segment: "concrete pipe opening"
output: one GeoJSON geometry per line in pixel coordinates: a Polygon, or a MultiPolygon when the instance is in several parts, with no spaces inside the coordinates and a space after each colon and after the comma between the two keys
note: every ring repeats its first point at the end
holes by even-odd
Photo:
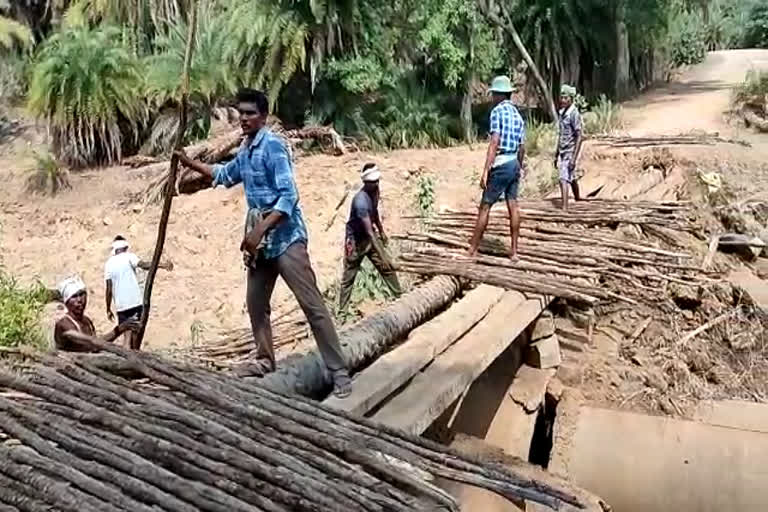
{"type": "Polygon", "coordinates": [[[707,420],[691,421],[583,406],[567,405],[561,402],[558,412],[550,470],[571,479],[573,483],[603,497],[616,512],[672,511],[681,512],[762,512],[768,509],[768,420],[768,406],[754,404],[742,411],[739,420],[721,417],[714,421],[707,420]],[[744,417],[751,409],[751,417],[744,428],[744,417]],[[756,422],[766,428],[756,427],[756,422]]]}

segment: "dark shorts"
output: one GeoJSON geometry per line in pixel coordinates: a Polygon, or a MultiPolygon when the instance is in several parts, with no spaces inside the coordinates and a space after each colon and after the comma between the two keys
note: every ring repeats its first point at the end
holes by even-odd
{"type": "Polygon", "coordinates": [[[494,204],[500,200],[503,195],[506,200],[517,200],[520,176],[519,168],[519,164],[517,160],[512,160],[490,170],[487,185],[482,197],[482,203],[489,204],[494,204]]]}
{"type": "Polygon", "coordinates": [[[117,314],[118,324],[121,324],[130,319],[140,320],[143,312],[143,306],[140,305],[130,309],[122,311],[118,311],[117,314]]]}

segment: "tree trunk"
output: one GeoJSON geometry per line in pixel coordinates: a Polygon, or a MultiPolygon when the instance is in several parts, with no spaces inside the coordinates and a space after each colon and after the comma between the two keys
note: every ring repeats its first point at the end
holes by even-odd
{"type": "MultiPolygon", "coordinates": [[[[436,314],[457,296],[461,288],[458,279],[442,276],[434,279],[406,294],[392,304],[372,315],[361,320],[349,328],[341,332],[339,337],[350,370],[359,368],[379,355],[417,326],[436,314]]],[[[331,386],[331,378],[319,353],[316,349],[302,357],[282,365],[277,371],[260,380],[270,389],[285,393],[297,393],[308,396],[319,396],[331,386]]]]}
{"type": "Polygon", "coordinates": [[[470,143],[471,144],[474,140],[472,112],[472,90],[473,78],[471,75],[465,83],[465,88],[462,99],[460,115],[461,119],[463,133],[465,142],[470,143]]]}
{"type": "Polygon", "coordinates": [[[533,60],[526,48],[513,24],[501,6],[492,5],[489,0],[479,2],[480,11],[492,22],[503,28],[512,38],[515,45],[532,72],[545,100],[549,114],[553,122],[556,122],[558,118],[557,112],[552,94],[541,73],[538,67],[533,60]],[[496,12],[497,8],[501,12],[501,16],[496,12]]]}
{"type": "Polygon", "coordinates": [[[628,35],[626,23],[626,6],[622,1],[617,8],[615,26],[616,38],[615,83],[614,91],[617,99],[621,100],[629,96],[630,92],[630,55],[628,35]]]}

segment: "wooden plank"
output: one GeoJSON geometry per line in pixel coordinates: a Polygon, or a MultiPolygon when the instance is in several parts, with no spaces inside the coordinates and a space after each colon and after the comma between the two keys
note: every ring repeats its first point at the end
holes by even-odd
{"type": "Polygon", "coordinates": [[[498,303],[505,292],[503,289],[487,285],[481,285],[472,291],[442,314],[412,331],[405,343],[379,358],[370,366],[355,377],[352,394],[342,400],[332,396],[324,401],[326,405],[362,416],[377,405],[433,360],[437,355],[441,353],[485,317],[494,305],[498,303]]]}
{"type": "Polygon", "coordinates": [[[411,383],[398,395],[393,398],[373,416],[374,420],[402,429],[414,434],[421,434],[462,392],[472,382],[506,349],[541,312],[549,302],[548,298],[539,297],[528,299],[519,292],[508,291],[481,322],[444,353],[435,359],[431,365],[414,377],[411,383]]]}

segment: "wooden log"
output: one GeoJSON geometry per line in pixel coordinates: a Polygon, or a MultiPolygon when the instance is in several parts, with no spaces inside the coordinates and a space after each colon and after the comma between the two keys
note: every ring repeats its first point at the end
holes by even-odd
{"type": "Polygon", "coordinates": [[[324,401],[328,406],[344,410],[357,415],[363,415],[397,389],[486,316],[488,312],[501,298],[505,291],[501,289],[485,285],[481,285],[434,319],[413,330],[403,344],[379,358],[355,378],[352,394],[344,399],[330,397],[324,401]]]}
{"type": "MultiPolygon", "coordinates": [[[[442,309],[459,293],[460,287],[458,280],[448,277],[440,276],[409,292],[386,307],[363,319],[341,332],[339,337],[349,368],[358,368],[379,355],[390,346],[442,309]]],[[[317,396],[327,390],[331,384],[331,379],[318,350],[313,350],[303,357],[280,366],[276,372],[261,379],[261,384],[277,391],[301,394],[307,396],[317,396]]]]}
{"type": "MultiPolygon", "coordinates": [[[[248,501],[270,511],[303,510],[301,495],[309,496],[313,501],[323,505],[322,510],[346,510],[336,505],[349,506],[334,493],[333,482],[320,483],[302,478],[302,463],[298,460],[293,462],[281,454],[281,446],[265,447],[217,424],[215,419],[210,423],[173,406],[163,400],[154,399],[115,387],[102,380],[99,384],[109,389],[113,389],[152,408],[153,416],[136,421],[115,415],[103,409],[97,412],[91,402],[99,400],[99,395],[94,393],[94,387],[72,387],[59,379],[50,390],[67,389],[71,392],[86,393],[79,402],[79,406],[91,412],[106,427],[114,430],[126,438],[145,439],[139,431],[159,439],[159,443],[137,445],[142,454],[150,459],[158,457],[175,459],[174,469],[193,481],[204,482],[215,487],[228,482],[233,483],[224,488],[255,489],[286,505],[285,509],[251,493],[247,493],[248,501]],[[245,459],[235,448],[272,460],[268,466],[256,464],[254,459],[245,459]],[[170,419],[175,421],[173,430],[153,425],[159,419],[170,419]],[[252,474],[278,485],[259,483],[251,478],[252,474]],[[224,462],[234,465],[237,471],[228,469],[224,462]],[[334,502],[325,499],[326,494],[338,501],[334,502]],[[226,446],[221,441],[232,443],[226,446]],[[284,486],[288,492],[279,489],[284,486]]],[[[222,504],[209,505],[210,510],[228,510],[230,497],[216,493],[214,488],[208,487],[202,490],[222,504]]],[[[86,377],[80,372],[81,379],[86,377]]],[[[238,424],[243,425],[240,417],[238,424]]]]}
{"type": "Polygon", "coordinates": [[[492,308],[483,322],[474,328],[455,345],[436,359],[435,363],[411,381],[407,387],[374,414],[373,419],[414,434],[421,434],[459,395],[478,376],[506,349],[531,322],[535,320],[548,303],[548,299],[539,298],[527,299],[518,292],[507,292],[498,304],[492,308]]]}

